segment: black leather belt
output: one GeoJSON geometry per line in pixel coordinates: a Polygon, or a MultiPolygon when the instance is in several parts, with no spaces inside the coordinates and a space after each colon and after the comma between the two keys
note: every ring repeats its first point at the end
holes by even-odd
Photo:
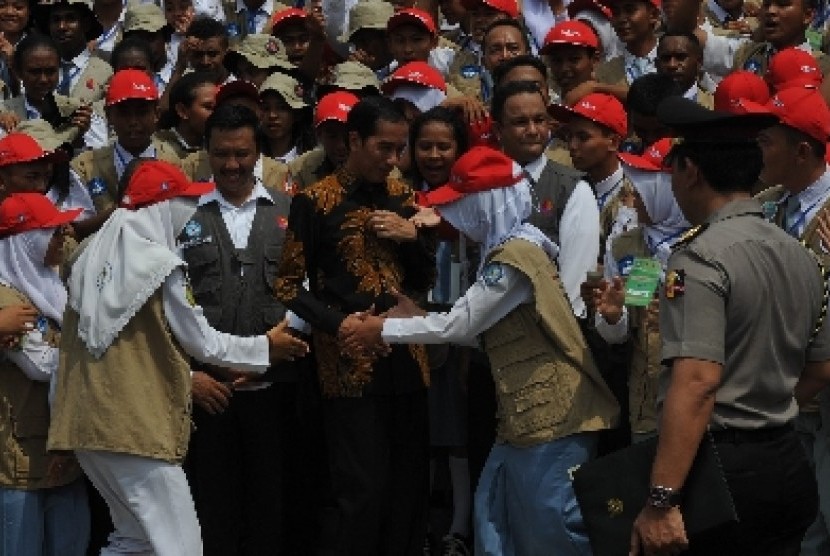
{"type": "Polygon", "coordinates": [[[731,443],[735,444],[764,442],[778,439],[794,431],[792,425],[784,425],[777,427],[769,427],[751,430],[747,429],[734,429],[712,430],[710,432],[713,438],[716,443],[731,443]]]}

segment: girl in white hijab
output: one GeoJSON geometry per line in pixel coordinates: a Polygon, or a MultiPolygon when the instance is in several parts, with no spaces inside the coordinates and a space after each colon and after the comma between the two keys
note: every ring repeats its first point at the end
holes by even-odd
{"type": "MultiPolygon", "coordinates": [[[[484,343],[489,356],[496,358],[507,351],[526,349],[508,340],[496,346],[495,338],[524,314],[533,314],[532,324],[517,329],[515,337],[536,337],[535,325],[544,338],[533,346],[546,356],[528,356],[516,385],[496,387],[500,410],[499,441],[493,447],[476,489],[474,505],[475,554],[544,554],[555,546],[557,555],[568,556],[591,552],[567,470],[588,460],[596,449],[596,430],[609,427],[616,413],[616,403],[592,363],[585,360],[588,349],[553,263],[559,248],[537,228],[527,223],[535,201],[519,166],[500,152],[487,147],[474,147],[454,163],[449,183],[425,195],[429,203],[438,206],[441,216],[461,233],[482,246],[483,263],[477,280],[447,313],[425,314],[401,295],[398,305],[385,316],[358,315],[344,333],[347,349],[377,349],[380,343],[474,343],[479,335],[493,334],[484,343]],[[533,409],[555,406],[568,415],[562,419],[590,420],[592,424],[578,427],[570,433],[512,426],[522,418],[510,409],[519,405],[530,411],[527,400],[533,398],[533,409]],[[572,380],[579,385],[567,395],[557,387],[539,389],[539,385],[572,380]],[[536,430],[530,438],[517,431],[536,430]]],[[[494,364],[494,378],[500,382],[509,371],[494,364]]]]}
{"type": "Polygon", "coordinates": [[[3,516],[0,532],[5,550],[10,554],[43,554],[44,546],[60,547],[61,554],[79,556],[85,553],[88,538],[89,518],[85,488],[78,465],[71,457],[48,455],[46,443],[49,421],[48,397],[50,380],[54,378],[58,364],[58,346],[67,294],[56,268],[61,262],[63,240],[69,224],[82,209],[61,212],[41,193],[17,193],[6,198],[0,208],[0,307],[30,303],[39,312],[36,322],[15,346],[4,349],[5,362],[0,377],[0,437],[4,450],[0,460],[0,512],[3,516]]]}

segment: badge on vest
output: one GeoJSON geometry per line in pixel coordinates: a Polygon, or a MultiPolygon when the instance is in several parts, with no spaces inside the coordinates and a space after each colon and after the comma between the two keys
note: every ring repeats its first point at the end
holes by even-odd
{"type": "Polygon", "coordinates": [[[634,256],[628,255],[619,260],[617,264],[618,266],[618,271],[621,276],[625,277],[629,275],[634,264],[634,256]]]}
{"type": "Polygon", "coordinates": [[[46,317],[42,315],[39,315],[35,323],[36,329],[44,336],[48,330],[48,321],[46,317]]]}
{"type": "Polygon", "coordinates": [[[684,295],[685,291],[685,271],[679,268],[678,270],[674,270],[669,273],[666,278],[665,291],[666,298],[673,299],[684,295]]]}
{"type": "Polygon", "coordinates": [[[552,213],[554,209],[554,205],[552,199],[546,199],[541,202],[540,210],[543,214],[548,215],[552,213]]]}
{"type": "Polygon", "coordinates": [[[281,229],[286,230],[288,226],[288,219],[284,216],[277,216],[276,221],[277,226],[281,229]]]}
{"type": "Polygon", "coordinates": [[[493,286],[501,280],[504,274],[503,268],[501,264],[492,262],[494,263],[488,263],[482,270],[482,278],[486,286],[493,286]]]}
{"type": "Polygon", "coordinates": [[[184,230],[185,234],[188,238],[193,239],[197,238],[201,236],[202,228],[200,223],[194,220],[190,220],[185,226],[184,230]]]}
{"type": "Polygon", "coordinates": [[[95,177],[90,180],[87,184],[87,188],[91,196],[96,197],[101,195],[106,192],[106,185],[103,179],[99,177],[95,177]]]}
{"type": "Polygon", "coordinates": [[[476,65],[463,65],[460,71],[462,77],[468,79],[474,78],[479,76],[481,72],[481,68],[476,65]]]}
{"type": "Polygon", "coordinates": [[[743,69],[757,74],[761,71],[761,63],[754,59],[750,59],[745,62],[743,69]]]}

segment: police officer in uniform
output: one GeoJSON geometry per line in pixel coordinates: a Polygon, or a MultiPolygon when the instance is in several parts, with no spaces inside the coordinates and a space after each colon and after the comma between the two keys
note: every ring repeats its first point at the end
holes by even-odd
{"type": "Polygon", "coordinates": [[[633,527],[630,554],[675,554],[689,546],[691,554],[797,554],[803,536],[817,512],[817,486],[792,422],[799,411],[793,391],[805,368],[817,372],[830,367],[830,331],[823,319],[826,302],[825,278],[817,258],[784,231],[763,219],[760,205],[749,193],[761,170],[761,154],[754,135],[775,121],[770,114],[731,115],[709,111],[686,99],[674,97],[662,101],[657,116],[681,136],[668,157],[672,167],[672,187],[679,205],[693,228],[675,248],[668,265],[664,289],[660,301],[663,369],[658,396],[659,441],[652,469],[650,494],[633,527]],[[690,544],[678,506],[692,461],[708,427],[714,442],[740,521],[690,544]]]}

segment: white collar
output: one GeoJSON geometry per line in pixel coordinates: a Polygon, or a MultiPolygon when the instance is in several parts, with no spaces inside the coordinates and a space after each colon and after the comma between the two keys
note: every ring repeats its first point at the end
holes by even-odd
{"type": "Polygon", "coordinates": [[[688,90],[684,92],[683,97],[689,100],[697,101],[697,97],[699,90],[697,83],[694,83],[688,90]]]}
{"type": "Polygon", "coordinates": [[[90,59],[91,55],[88,49],[84,48],[82,52],[75,57],[70,60],[75,67],[81,69],[85,68],[88,63],[90,59]]]}
{"type": "Polygon", "coordinates": [[[540,157],[524,166],[523,168],[533,179],[536,183],[540,178],[541,174],[547,164],[548,159],[547,155],[543,153],[540,157]]]}
{"type": "MultiPolygon", "coordinates": [[[[796,195],[799,201],[800,208],[802,209],[817,207],[830,196],[830,169],[825,168],[825,172],[813,183],[796,195]]],[[[785,202],[789,195],[781,200],[785,202]]]]}
{"type": "Polygon", "coordinates": [[[273,157],[278,161],[286,164],[296,159],[298,155],[296,146],[293,146],[288,152],[281,156],[273,157]]]}
{"type": "Polygon", "coordinates": [[[24,92],[22,95],[24,102],[24,109],[26,113],[27,119],[33,119],[29,117],[30,112],[36,115],[34,119],[42,119],[42,115],[38,109],[30,104],[24,92]]]}
{"type": "MultiPolygon", "coordinates": [[[[707,0],[707,5],[709,9],[716,19],[718,24],[723,24],[728,17],[730,17],[728,13],[714,0],[707,0]]],[[[743,19],[743,17],[740,18],[743,19]]]]}
{"type": "Polygon", "coordinates": [[[624,62],[625,66],[627,67],[633,64],[635,60],[642,59],[647,60],[652,66],[655,64],[656,56],[656,51],[657,47],[656,44],[653,48],[646,56],[642,57],[636,56],[627,50],[627,48],[623,50],[623,54],[624,62]]]}
{"type": "Polygon", "coordinates": [[[156,156],[155,142],[151,141],[148,147],[137,157],[134,156],[123,148],[117,140],[114,144],[114,159],[116,172],[120,180],[126,167],[134,158],[146,158],[154,159],[156,156]]]}
{"type": "Polygon", "coordinates": [[[595,193],[598,199],[599,199],[614,189],[623,180],[624,175],[622,167],[619,163],[616,170],[612,174],[596,183],[594,186],[595,193]]]}
{"type": "MultiPolygon", "coordinates": [[[[267,15],[274,13],[274,5],[273,0],[265,0],[265,2],[257,9],[255,13],[258,14],[263,13],[267,15]]],[[[245,10],[249,9],[245,4],[243,0],[236,0],[236,13],[240,13],[245,10]]]]}
{"type": "Polygon", "coordinates": [[[263,199],[269,202],[273,202],[272,198],[262,184],[261,180],[254,178],[255,184],[250,196],[238,207],[228,202],[220,192],[218,188],[214,188],[214,190],[201,196],[198,201],[197,206],[202,206],[214,201],[216,201],[221,207],[232,210],[237,210],[242,208],[251,203],[256,203],[258,199],[263,199]]]}

